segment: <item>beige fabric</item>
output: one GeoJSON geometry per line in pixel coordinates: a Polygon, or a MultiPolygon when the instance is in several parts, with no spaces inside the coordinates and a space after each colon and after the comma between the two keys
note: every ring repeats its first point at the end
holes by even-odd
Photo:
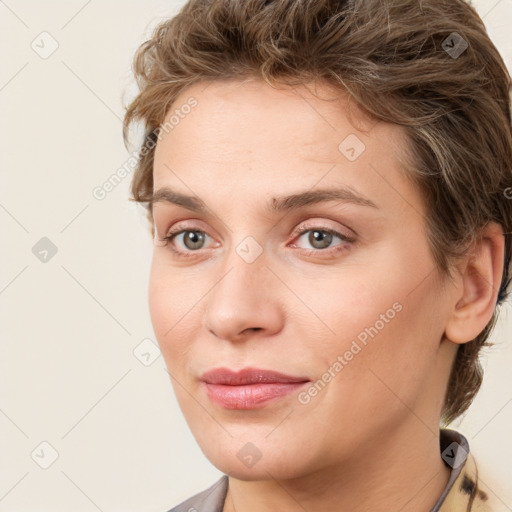
{"type": "Polygon", "coordinates": [[[490,490],[483,490],[487,487],[482,481],[478,471],[477,464],[474,456],[469,452],[463,468],[438,512],[499,512],[509,510],[506,506],[499,501],[490,490]]]}

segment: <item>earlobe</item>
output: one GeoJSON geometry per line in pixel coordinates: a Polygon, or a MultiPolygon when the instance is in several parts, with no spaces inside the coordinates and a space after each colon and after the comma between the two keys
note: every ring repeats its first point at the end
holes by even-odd
{"type": "Polygon", "coordinates": [[[502,278],[504,262],[504,237],[501,225],[491,221],[482,231],[480,238],[475,242],[458,277],[459,286],[445,330],[445,335],[450,341],[460,344],[468,342],[476,338],[484,329],[490,320],[495,309],[498,294],[502,278]]]}

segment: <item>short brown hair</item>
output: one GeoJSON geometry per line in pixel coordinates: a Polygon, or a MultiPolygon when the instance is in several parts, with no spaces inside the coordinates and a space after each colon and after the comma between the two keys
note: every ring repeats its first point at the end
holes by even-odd
{"type": "MultiPolygon", "coordinates": [[[[259,77],[274,86],[279,83],[292,86],[320,79],[349,94],[362,109],[377,119],[403,126],[410,142],[411,167],[408,176],[421,190],[427,206],[426,224],[430,249],[439,270],[451,277],[452,263],[465,254],[484,226],[492,220],[502,224],[505,235],[505,263],[496,307],[509,295],[512,219],[511,192],[512,180],[512,143],[510,109],[510,77],[499,53],[489,38],[482,21],[472,6],[459,0],[189,0],[175,16],[159,24],[150,38],[140,46],[134,57],[133,68],[140,91],[128,107],[124,118],[123,137],[127,145],[129,126],[135,121],[142,121],[145,129],[144,152],[140,156],[132,181],[132,200],[146,204],[153,190],[153,161],[158,129],[179,93],[197,81],[259,77]]],[[[490,345],[488,338],[496,322],[497,308],[484,330],[473,341],[460,345],[452,368],[441,418],[446,425],[466,411],[481,386],[483,371],[479,359],[480,348],[490,345]]]]}

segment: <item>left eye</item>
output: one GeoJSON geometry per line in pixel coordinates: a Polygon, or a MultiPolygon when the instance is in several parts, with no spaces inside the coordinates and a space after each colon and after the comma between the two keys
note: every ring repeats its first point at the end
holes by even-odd
{"type": "Polygon", "coordinates": [[[336,231],[326,228],[317,228],[311,229],[304,230],[300,233],[299,239],[303,238],[306,234],[310,233],[307,237],[307,241],[314,249],[321,250],[328,248],[331,244],[334,238],[337,238],[343,241],[349,242],[353,240],[340,233],[336,231]]]}

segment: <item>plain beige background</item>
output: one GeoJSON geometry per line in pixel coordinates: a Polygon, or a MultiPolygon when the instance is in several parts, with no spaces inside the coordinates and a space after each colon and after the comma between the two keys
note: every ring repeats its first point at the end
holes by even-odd
{"type": "MultiPolygon", "coordinates": [[[[147,285],[151,254],[151,243],[143,211],[127,200],[131,173],[101,199],[98,190],[113,174],[121,175],[129,156],[121,140],[122,99],[125,89],[128,99],[133,92],[130,69],[132,54],[157,22],[177,11],[182,2],[104,0],[43,2],[0,0],[0,165],[0,222],[2,238],[0,269],[0,512],[65,511],[163,511],[215,482],[221,473],[209,463],[195,443],[177,405],[163,360],[156,347],[147,306],[147,285]]],[[[454,425],[466,435],[505,511],[512,508],[511,460],[512,456],[512,322],[508,303],[493,338],[498,344],[485,356],[486,383],[466,418],[454,425]]],[[[508,66],[512,67],[512,0],[481,0],[475,3],[508,66]]]]}

